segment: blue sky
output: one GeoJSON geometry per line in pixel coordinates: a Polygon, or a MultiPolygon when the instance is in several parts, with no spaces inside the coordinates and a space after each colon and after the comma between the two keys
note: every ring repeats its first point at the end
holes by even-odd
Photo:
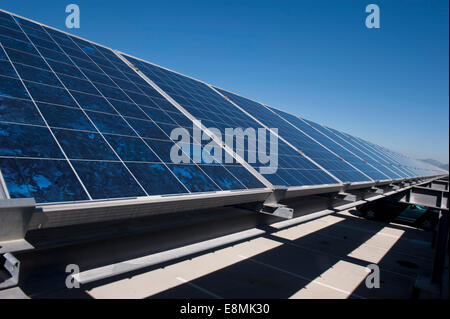
{"type": "Polygon", "coordinates": [[[417,158],[432,158],[448,163],[449,151],[449,39],[448,0],[417,0],[277,1],[195,1],[112,1],[86,0],[58,1],[2,0],[1,8],[86,38],[183,73],[251,98],[361,137],[417,158]],[[70,3],[77,3],[81,10],[81,29],[65,29],[65,6],[70,3]],[[366,17],[365,6],[371,3],[379,4],[381,12],[381,29],[366,29],[364,22],[366,17]]]}

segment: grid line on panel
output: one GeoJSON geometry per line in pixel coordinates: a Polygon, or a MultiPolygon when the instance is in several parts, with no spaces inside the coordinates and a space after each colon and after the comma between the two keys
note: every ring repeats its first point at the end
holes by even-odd
{"type": "MultiPolygon", "coordinates": [[[[147,82],[156,90],[160,90],[166,94],[170,98],[164,97],[172,104],[185,116],[189,118],[184,112],[185,112],[190,115],[192,121],[194,125],[199,126],[203,132],[206,132],[214,141],[214,134],[208,133],[202,125],[200,126],[194,122],[194,118],[197,121],[195,117],[189,112],[185,110],[181,112],[180,108],[183,109],[171,96],[152,81],[145,75],[140,74],[138,71],[134,70],[135,72],[147,82]],[[174,102],[170,100],[174,100],[174,102]]],[[[234,153],[227,150],[225,146],[218,144],[226,152],[227,152],[236,159],[241,166],[250,171],[254,168],[247,166],[247,162],[238,159],[234,153]]],[[[256,175],[252,171],[252,174],[265,185],[270,184],[264,178],[264,182],[260,177],[260,174],[256,175]]],[[[222,165],[224,168],[242,184],[245,186],[240,180],[240,179],[227,169],[225,165],[222,165]]],[[[121,59],[126,59],[130,63],[125,57],[118,57],[121,59]]]]}
{"type": "MultiPolygon", "coordinates": [[[[84,114],[102,137],[114,154],[119,158],[121,163],[124,165],[128,172],[147,196],[150,196],[146,190],[141,184],[122,159],[106,138],[105,138],[103,134],[98,128],[89,116],[80,105],[79,105],[84,114]]],[[[162,160],[148,145],[143,139],[134,129],[123,117],[114,107],[104,95],[97,88],[90,80],[89,78],[85,76],[83,72],[76,63],[74,63],[70,56],[68,56],[66,52],[61,48],[61,49],[72,62],[75,66],[97,90],[100,96],[102,96],[107,102],[122,118],[133,131],[158,158],[164,166],[168,169],[166,165],[162,160]]],[[[60,46],[47,31],[43,28],[58,46],[60,46]]],[[[180,180],[181,185],[185,188],[188,193],[190,192],[180,180]]],[[[78,102],[75,98],[76,103],[78,104],[78,102]]],[[[71,94],[69,90],[69,94],[71,94]]]]}
{"type": "MultiPolygon", "coordinates": [[[[170,89],[170,93],[174,96],[179,100],[181,100],[180,93],[173,90],[172,87],[175,87],[186,95],[193,99],[202,100],[207,103],[210,103],[205,99],[203,99],[201,95],[195,97],[182,87],[176,83],[171,81],[166,81],[172,85],[171,87],[166,87],[166,90],[170,89]]],[[[252,169],[256,169],[251,164],[247,163],[243,157],[233,150],[230,149],[229,152],[235,158],[240,161],[245,165],[252,169]]],[[[186,110],[186,108],[180,105],[180,109],[181,108],[197,121],[200,119],[200,121],[207,119],[197,114],[192,114],[192,110],[186,110]]],[[[185,99],[183,99],[185,103],[189,104],[193,108],[197,109],[200,112],[206,112],[206,110],[199,108],[194,106],[185,99]]],[[[221,121],[216,119],[215,123],[216,122],[223,123],[224,125],[228,125],[233,120],[225,120],[221,121]]],[[[218,137],[212,132],[209,133],[209,135],[213,136],[218,139],[218,137]]],[[[257,172],[255,173],[258,174],[258,179],[260,175],[265,180],[267,179],[257,172]]],[[[284,179],[280,177],[283,183],[287,185],[287,183],[284,179]]],[[[194,87],[190,87],[192,91],[198,91],[194,87]]],[[[204,131],[210,132],[208,128],[204,128],[204,131]]],[[[174,100],[176,104],[180,104],[178,102],[174,100]]],[[[223,118],[228,118],[225,114],[223,118]]],[[[160,77],[159,79],[165,83],[160,77]]],[[[274,183],[269,182],[270,185],[274,183]]],[[[199,94],[202,93],[198,90],[199,94]]],[[[201,126],[205,127],[204,124],[201,126]]],[[[172,72],[174,71],[166,70],[172,72]]],[[[193,79],[191,80],[198,81],[193,79]]]]}
{"type": "Polygon", "coordinates": [[[62,153],[66,161],[72,170],[78,181],[86,194],[91,201],[93,199],[92,198],[90,194],[70,161],[67,155],[54,134],[53,130],[50,128],[45,118],[39,108],[37,104],[34,100],[28,89],[16,69],[14,64],[10,59],[8,53],[4,49],[2,43],[0,43],[0,48],[4,51],[6,56],[17,74],[23,86],[27,92],[30,97],[31,101],[34,105],[37,111],[41,117],[44,122],[46,127],[49,131],[58,146],[58,147],[62,153]]]}
{"type": "Polygon", "coordinates": [[[375,157],[380,164],[384,164],[383,163],[392,169],[396,169],[398,170],[399,169],[395,167],[379,154],[374,150],[369,148],[368,145],[364,145],[363,143],[356,141],[356,139],[350,135],[340,131],[336,130],[339,134],[341,134],[347,138],[354,146],[358,145],[358,146],[363,148],[373,156],[375,157]]]}
{"type": "MultiPolygon", "coordinates": [[[[128,121],[124,118],[120,112],[117,113],[124,119],[128,125],[134,132],[147,146],[150,150],[152,150],[161,161],[163,164],[169,171],[183,186],[186,190],[190,192],[186,186],[179,179],[159,156],[156,152],[154,152],[153,150],[134,128],[128,121]]],[[[125,91],[110,78],[108,74],[105,73],[117,86],[119,90],[120,90],[132,101],[134,105],[140,109],[153,123],[159,127],[143,110],[140,107],[125,91]]],[[[197,166],[208,178],[208,179],[212,181],[214,185],[215,185],[219,188],[217,189],[223,190],[220,186],[216,184],[214,180],[199,167],[199,165],[194,165],[197,166]]],[[[112,105],[106,97],[105,98],[108,102],[116,111],[117,112],[117,109],[113,106],[112,105]]],[[[71,39],[74,44],[78,46],[78,44],[74,41],[71,39]]],[[[92,59],[93,63],[95,63],[94,59],[93,61],[92,59]]],[[[92,82],[90,84],[94,85],[92,82]]],[[[119,72],[121,72],[120,69],[119,72]]],[[[246,188],[244,185],[243,186],[246,188]]]]}
{"type": "Polygon", "coordinates": [[[372,166],[376,164],[380,166],[380,168],[383,168],[388,170],[390,174],[394,174],[394,176],[390,176],[391,179],[398,178],[402,178],[402,176],[400,175],[387,165],[384,164],[366,152],[361,148],[359,148],[355,145],[351,144],[349,140],[345,139],[345,136],[340,133],[340,132],[320,124],[323,128],[328,131],[349,146],[362,154],[368,159],[372,162],[372,166]]]}
{"type": "MultiPolygon", "coordinates": [[[[92,120],[91,119],[79,105],[77,100],[75,100],[71,93],[60,79],[58,75],[53,71],[53,69],[48,63],[45,58],[41,55],[39,50],[35,47],[35,48],[38,52],[51,71],[53,72],[64,88],[68,93],[70,96],[80,108],[84,114],[95,128],[102,138],[107,144],[112,151],[117,157],[120,161],[125,167],[128,172],[146,195],[149,196],[145,189],[142,186],[123,161],[111,146],[103,135],[92,120]]],[[[29,39],[27,34],[22,30],[22,31],[32,44],[34,47],[34,43],[29,39]]],[[[15,16],[13,18],[16,20],[15,16]]],[[[18,26],[22,29],[20,25],[18,26]]],[[[73,167],[74,171],[76,170],[73,167]]],[[[57,45],[56,41],[55,44],[57,45]]],[[[71,165],[73,168],[72,164],[71,165]]]]}
{"type": "MultiPolygon", "coordinates": [[[[65,159],[59,158],[46,157],[24,156],[19,157],[17,156],[12,156],[0,155],[0,158],[11,159],[22,159],[43,160],[53,161],[57,160],[61,161],[65,159]]],[[[117,163],[121,163],[121,161],[119,160],[97,159],[91,159],[77,158],[76,161],[85,162],[102,162],[117,163]]],[[[144,161],[127,160],[126,163],[135,163],[156,164],[160,164],[160,162],[144,161]]],[[[196,166],[196,164],[194,163],[186,163],[182,165],[191,166],[196,166]]],[[[216,166],[213,164],[203,164],[206,166],[216,166]]]]}
{"type": "Polygon", "coordinates": [[[359,156],[347,148],[331,137],[326,134],[322,131],[318,129],[315,125],[311,125],[311,122],[307,121],[299,116],[295,116],[299,119],[305,123],[305,124],[310,125],[311,128],[315,130],[326,138],[330,140],[346,151],[359,160],[369,166],[374,170],[383,175],[389,179],[391,178],[368,162],[365,163],[363,159],[359,156]]]}

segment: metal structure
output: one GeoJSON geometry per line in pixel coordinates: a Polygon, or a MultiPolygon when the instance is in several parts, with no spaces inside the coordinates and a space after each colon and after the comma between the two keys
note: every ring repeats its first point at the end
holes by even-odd
{"type": "MultiPolygon", "coordinates": [[[[238,207],[256,216],[264,215],[266,224],[283,227],[383,198],[392,196],[403,202],[419,204],[438,209],[448,215],[448,181],[442,179],[447,172],[363,140],[240,96],[203,82],[25,18],[0,10],[0,107],[0,130],[5,133],[0,136],[0,251],[4,259],[4,268],[12,277],[0,285],[0,289],[16,285],[19,277],[20,262],[11,254],[40,248],[27,240],[27,232],[37,232],[60,228],[129,220],[151,216],[158,218],[165,214],[210,210],[221,207],[238,207]],[[279,140],[277,171],[270,174],[263,174],[259,163],[250,162],[248,152],[241,156],[237,149],[223,142],[228,126],[264,129],[279,140]],[[215,143],[222,153],[232,158],[233,163],[199,161],[187,164],[172,163],[167,151],[177,144],[170,134],[177,127],[186,128],[193,137],[189,150],[205,145],[201,137],[196,139],[195,128],[215,143]],[[294,200],[302,206],[295,213],[288,204],[294,200]],[[289,219],[280,223],[279,218],[289,219]]],[[[120,264],[92,270],[83,280],[89,281],[176,258],[252,236],[261,232],[248,230],[241,234],[195,244],[135,263],[120,264]]],[[[193,159],[195,155],[180,148],[180,152],[193,159]]],[[[209,152],[206,157],[215,157],[209,152]]]]}

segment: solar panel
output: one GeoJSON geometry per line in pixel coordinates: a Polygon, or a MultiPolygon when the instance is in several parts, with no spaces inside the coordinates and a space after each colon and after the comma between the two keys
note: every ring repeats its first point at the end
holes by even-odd
{"type": "Polygon", "coordinates": [[[173,127],[186,127],[192,130],[192,122],[135,73],[110,50],[20,18],[2,14],[0,18],[0,106],[0,142],[0,166],[11,197],[35,197],[37,202],[51,202],[161,195],[259,188],[265,188],[264,184],[237,162],[227,167],[216,163],[208,165],[204,163],[176,164],[171,162],[168,153],[175,144],[167,135],[173,127]]]}
{"type": "Polygon", "coordinates": [[[137,58],[110,49],[26,19],[0,11],[0,168],[11,198],[34,197],[38,203],[71,202],[152,196],[165,196],[251,190],[277,186],[298,187],[381,180],[438,174],[437,170],[374,144],[242,97],[137,58]],[[244,145],[235,144],[236,136],[230,133],[229,128],[251,129],[264,132],[264,139],[257,141],[276,158],[275,172],[263,172],[271,162],[253,161],[262,154],[249,146],[250,135],[246,135],[244,145]],[[172,135],[179,128],[188,134],[188,141],[180,141],[172,135]],[[173,162],[173,154],[189,159],[187,162],[173,162]],[[217,152],[233,160],[227,163],[218,159],[217,152]],[[232,145],[224,143],[231,135],[232,145]]]}

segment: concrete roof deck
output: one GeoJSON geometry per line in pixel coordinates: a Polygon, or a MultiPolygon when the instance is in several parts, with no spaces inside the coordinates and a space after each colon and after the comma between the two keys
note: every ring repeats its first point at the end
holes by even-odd
{"type": "Polygon", "coordinates": [[[48,291],[33,291],[31,298],[284,298],[412,298],[414,282],[419,275],[429,275],[432,269],[433,253],[431,247],[432,233],[420,230],[404,225],[367,220],[356,216],[354,209],[329,215],[281,230],[276,230],[254,238],[195,256],[190,259],[179,260],[174,262],[84,285],[79,289],[59,289],[48,291]],[[379,289],[368,289],[365,284],[365,279],[368,274],[366,266],[373,263],[380,267],[381,285],[379,289]]]}

